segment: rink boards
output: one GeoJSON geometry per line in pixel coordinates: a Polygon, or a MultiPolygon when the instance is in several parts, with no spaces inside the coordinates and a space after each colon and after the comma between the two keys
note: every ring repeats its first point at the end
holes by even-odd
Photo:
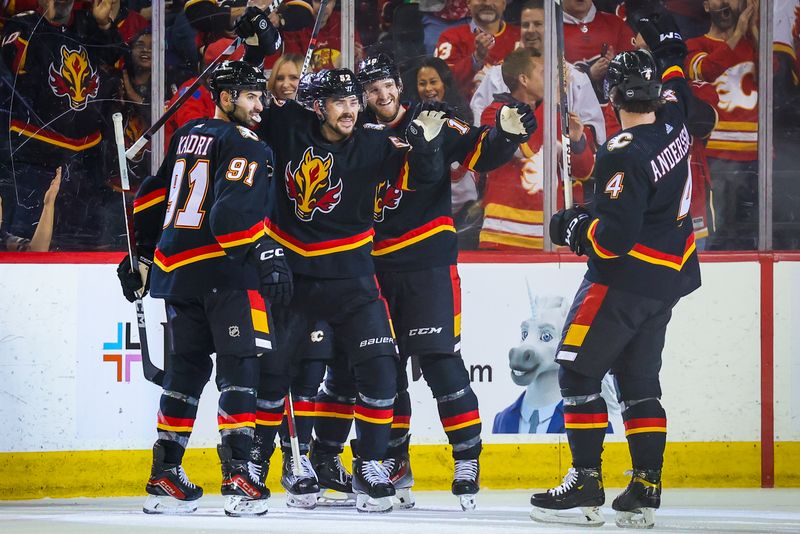
{"type": "MultiPolygon", "coordinates": [[[[121,297],[113,265],[105,255],[78,257],[76,265],[74,254],[57,263],[1,263],[0,350],[0,426],[0,498],[138,495],[149,466],[159,389],[143,379],[132,306],[121,297]],[[19,487],[14,481],[31,467],[48,474],[41,487],[19,487]]],[[[669,423],[665,483],[675,487],[719,487],[800,486],[800,312],[800,255],[743,255],[706,256],[702,262],[703,288],[678,303],[666,337],[662,384],[669,423]]],[[[555,255],[519,263],[519,258],[493,256],[494,263],[472,263],[487,256],[468,257],[459,267],[462,279],[462,352],[480,402],[485,447],[481,472],[484,486],[495,488],[545,487],[557,481],[570,461],[564,434],[492,433],[495,416],[538,398],[557,399],[557,385],[541,376],[528,389],[512,382],[508,351],[529,349],[547,361],[550,347],[539,334],[558,319],[575,292],[586,266],[555,255]],[[523,343],[520,324],[528,333],[523,343]],[[561,309],[552,305],[564,299],[561,309]]],[[[448,488],[453,464],[427,384],[410,369],[413,412],[411,427],[415,479],[420,490],[448,488]]],[[[215,421],[217,392],[211,382],[205,390],[185,466],[197,482],[213,487],[219,483],[218,462],[213,448],[218,439],[215,421]]],[[[620,421],[612,404],[612,422],[617,433],[609,436],[603,460],[607,486],[622,486],[628,462],[620,421]]],[[[163,362],[163,306],[148,297],[146,304],[150,350],[156,363],[163,362]]],[[[544,417],[552,406],[539,406],[544,417]]],[[[277,488],[275,467],[269,475],[277,488]]]]}

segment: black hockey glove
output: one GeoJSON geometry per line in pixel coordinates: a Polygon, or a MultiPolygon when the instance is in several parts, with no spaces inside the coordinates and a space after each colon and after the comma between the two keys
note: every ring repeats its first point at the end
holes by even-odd
{"type": "Polygon", "coordinates": [[[121,285],[123,294],[128,301],[132,303],[142,298],[148,293],[150,285],[150,273],[153,261],[152,258],[142,254],[138,258],[138,272],[134,272],[131,266],[130,256],[126,255],[117,267],[117,275],[121,285]]]}
{"type": "Polygon", "coordinates": [[[438,102],[427,102],[417,106],[414,113],[414,118],[409,124],[406,130],[406,141],[417,151],[434,153],[442,146],[444,140],[444,136],[440,135],[443,126],[449,117],[450,110],[446,103],[438,102]]]}
{"type": "Polygon", "coordinates": [[[267,237],[262,237],[255,245],[253,252],[259,274],[261,295],[272,304],[289,305],[293,292],[293,279],[291,270],[286,260],[283,248],[273,240],[267,237]]]}
{"type": "Polygon", "coordinates": [[[666,68],[675,65],[683,67],[687,53],[687,48],[681,35],[677,23],[671,14],[667,12],[662,12],[638,19],[637,30],[642,36],[662,71],[666,68]]]}
{"type": "MultiPolygon", "coordinates": [[[[266,13],[254,6],[250,6],[245,11],[242,16],[237,19],[234,26],[235,33],[244,40],[245,44],[253,48],[248,48],[248,52],[252,54],[251,50],[257,51],[261,56],[262,62],[264,56],[273,54],[279,50],[282,44],[282,40],[279,32],[272,24],[268,18],[266,13]]],[[[251,62],[249,57],[246,61],[251,62]]]]}
{"type": "Polygon", "coordinates": [[[586,253],[583,235],[584,236],[592,218],[588,211],[584,208],[577,205],[571,208],[560,210],[551,217],[549,228],[549,232],[551,240],[554,244],[562,246],[568,246],[576,254],[580,256],[586,253]]]}
{"type": "Polygon", "coordinates": [[[504,105],[499,108],[496,114],[496,127],[501,134],[509,141],[516,144],[524,143],[537,128],[537,122],[533,112],[528,104],[520,103],[512,105],[504,105]]]}

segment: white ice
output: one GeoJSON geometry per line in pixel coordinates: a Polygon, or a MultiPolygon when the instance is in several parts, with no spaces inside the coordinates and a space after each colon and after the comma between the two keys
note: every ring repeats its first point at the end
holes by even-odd
{"type": "MultiPolygon", "coordinates": [[[[308,511],[291,510],[285,507],[283,493],[273,494],[269,513],[259,518],[228,518],[222,512],[222,498],[218,495],[203,496],[197,513],[187,516],[148,516],[140,510],[145,497],[57,499],[25,501],[0,501],[0,533],[106,533],[121,534],[137,532],[175,534],[182,532],[240,532],[332,534],[391,533],[427,534],[479,534],[488,533],[587,532],[587,528],[574,528],[536,524],[528,517],[530,491],[501,491],[484,489],[478,495],[478,510],[462,513],[455,498],[447,492],[416,492],[417,505],[414,509],[383,514],[361,514],[352,509],[319,508],[308,511]]],[[[714,489],[704,490],[674,489],[665,491],[661,509],[656,514],[656,527],[650,532],[800,533],[800,489],[714,489]]],[[[607,522],[602,528],[588,528],[588,532],[619,530],[613,523],[613,511],[608,506],[603,509],[607,522]]],[[[609,505],[618,490],[609,489],[606,496],[609,505]]]]}

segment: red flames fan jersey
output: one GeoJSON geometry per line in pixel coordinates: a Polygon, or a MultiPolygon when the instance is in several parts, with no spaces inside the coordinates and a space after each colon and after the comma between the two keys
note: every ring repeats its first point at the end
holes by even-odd
{"type": "Polygon", "coordinates": [[[155,297],[187,297],[203,295],[213,290],[258,289],[257,273],[247,257],[252,244],[265,233],[264,218],[268,210],[268,178],[271,172],[272,153],[269,147],[247,128],[217,119],[198,119],[188,123],[174,133],[167,155],[156,176],[148,177],[141,186],[134,202],[134,224],[139,247],[151,247],[157,242],[151,279],[151,294],[155,297]]]}
{"type": "Polygon", "coordinates": [[[689,52],[686,62],[688,75],[693,79],[709,82],[715,86],[719,97],[717,107],[719,121],[707,144],[707,156],[716,158],[740,161],[755,161],[757,157],[758,105],[757,59],[758,55],[750,39],[742,38],[733,51],[726,42],[705,35],[686,41],[689,52]]]}
{"type": "MultiPolygon", "coordinates": [[[[444,138],[442,151],[443,167],[440,176],[429,179],[416,179],[413,175],[410,181],[421,185],[412,191],[403,191],[387,180],[380,184],[375,193],[374,209],[376,238],[372,254],[377,271],[399,271],[420,270],[443,265],[454,265],[457,261],[457,242],[452,213],[450,163],[459,163],[462,168],[482,172],[496,168],[509,160],[516,149],[516,145],[508,141],[494,129],[487,126],[475,127],[454,118],[448,120],[442,130],[444,138]]],[[[411,119],[411,112],[406,112],[401,122],[393,127],[402,134],[411,119]]]]}
{"type": "Polygon", "coordinates": [[[2,58],[15,80],[15,90],[24,101],[15,100],[10,123],[12,150],[17,150],[15,158],[30,161],[49,161],[55,164],[73,155],[98,145],[102,138],[100,129],[107,117],[101,117],[102,105],[97,102],[110,97],[115,90],[115,85],[109,82],[100,68],[101,64],[113,64],[120,52],[121,41],[115,28],[101,32],[90,12],[76,9],[64,26],[49,24],[37,12],[26,12],[11,18],[5,26],[1,50],[2,58]]]}
{"type": "MultiPolygon", "coordinates": [[[[342,67],[341,44],[341,13],[335,9],[331,14],[325,26],[321,28],[317,38],[316,45],[311,60],[311,70],[316,72],[322,69],[330,69],[342,67]]],[[[284,43],[284,53],[292,53],[305,56],[310,40],[312,28],[308,27],[300,30],[283,33],[284,43]]],[[[361,44],[357,30],[354,38],[359,48],[361,44]]],[[[273,57],[277,59],[278,55],[276,53],[273,57]]]]}
{"type": "Polygon", "coordinates": [[[441,33],[435,52],[435,56],[445,61],[452,71],[455,80],[463,94],[469,99],[477,86],[475,77],[484,66],[490,66],[502,63],[505,57],[515,49],[520,38],[520,30],[518,26],[503,23],[498,33],[494,34],[495,41],[494,45],[489,51],[484,65],[475,65],[472,57],[475,50],[475,32],[480,31],[474,23],[455,26],[447,29],[441,33]]]}
{"type": "Polygon", "coordinates": [[[594,217],[587,230],[588,280],[647,297],[671,301],[687,294],[700,286],[700,275],[690,211],[692,185],[688,161],[691,139],[685,124],[691,95],[680,67],[670,67],[664,74],[664,98],[668,103],[656,113],[656,122],[626,129],[607,141],[598,151],[596,163],[594,203],[592,209],[594,217]]]}
{"type": "MultiPolygon", "coordinates": [[[[480,249],[508,250],[543,249],[544,155],[542,150],[543,140],[543,128],[539,127],[531,136],[527,142],[519,145],[519,150],[512,160],[487,174],[486,189],[483,198],[484,216],[479,245],[480,249]]],[[[581,204],[583,199],[583,186],[580,182],[592,175],[595,160],[592,148],[595,143],[590,126],[584,126],[585,143],[571,145],[571,168],[574,181],[573,193],[575,202],[581,204]]],[[[481,117],[482,124],[494,125],[497,110],[504,104],[515,101],[509,94],[496,95],[495,101],[486,108],[481,117]]],[[[544,105],[539,105],[534,112],[539,125],[544,123],[543,115],[544,105]]],[[[558,195],[559,207],[563,207],[563,182],[558,179],[558,195]]],[[[560,131],[560,116],[557,116],[557,131],[560,131]]]]}
{"type": "Polygon", "coordinates": [[[404,190],[415,185],[408,182],[409,176],[419,177],[438,176],[439,158],[418,156],[402,141],[380,126],[368,124],[357,128],[347,140],[339,143],[329,143],[320,134],[320,122],[316,114],[290,100],[280,105],[274,101],[263,114],[260,131],[275,150],[277,161],[272,187],[276,208],[267,221],[268,234],[284,246],[295,273],[316,278],[352,278],[375,273],[371,253],[374,235],[373,224],[373,209],[376,186],[385,181],[400,184],[404,190]]]}

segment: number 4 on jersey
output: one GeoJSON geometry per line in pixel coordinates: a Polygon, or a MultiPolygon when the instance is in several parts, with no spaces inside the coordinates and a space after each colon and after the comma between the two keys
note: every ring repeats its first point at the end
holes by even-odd
{"type": "Polygon", "coordinates": [[[619,172],[614,174],[607,184],[604,192],[609,194],[611,199],[617,199],[623,190],[623,186],[624,172],[619,172]]]}

